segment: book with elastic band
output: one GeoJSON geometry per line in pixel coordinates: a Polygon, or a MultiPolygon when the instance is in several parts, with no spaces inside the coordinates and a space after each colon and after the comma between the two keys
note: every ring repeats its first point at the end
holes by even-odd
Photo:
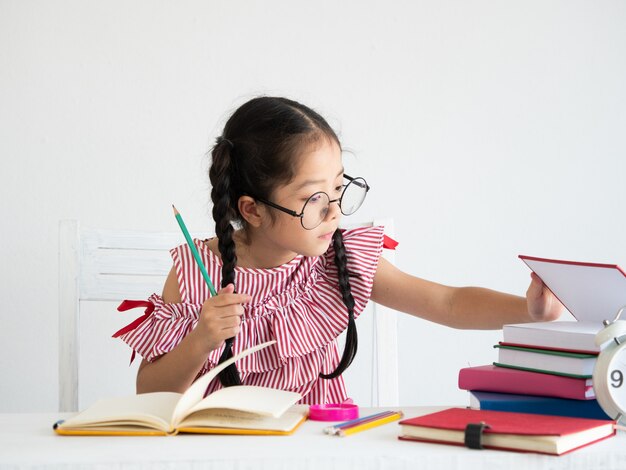
{"type": "Polygon", "coordinates": [[[479,446],[483,448],[558,455],[564,454],[615,435],[615,423],[610,420],[601,420],[521,413],[460,408],[451,408],[445,410],[404,420],[399,423],[401,427],[399,439],[403,440],[462,446],[466,444],[466,432],[468,425],[483,424],[479,446]]]}

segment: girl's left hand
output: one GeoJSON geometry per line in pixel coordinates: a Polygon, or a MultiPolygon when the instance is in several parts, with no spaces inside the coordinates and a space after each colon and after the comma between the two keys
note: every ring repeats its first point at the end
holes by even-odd
{"type": "Polygon", "coordinates": [[[558,319],[563,310],[563,305],[545,285],[537,274],[531,271],[531,283],[526,293],[527,304],[530,317],[534,321],[550,321],[558,319]]]}

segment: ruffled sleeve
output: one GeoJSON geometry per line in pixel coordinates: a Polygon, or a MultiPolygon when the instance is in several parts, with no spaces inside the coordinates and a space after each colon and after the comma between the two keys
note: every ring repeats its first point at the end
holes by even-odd
{"type": "MultiPolygon", "coordinates": [[[[361,227],[343,231],[343,240],[347,258],[347,267],[350,274],[349,280],[352,294],[355,302],[355,317],[359,315],[365,308],[371,296],[374,277],[383,248],[384,232],[384,226],[376,226],[372,227],[361,227]]],[[[328,283],[333,284],[339,293],[338,271],[334,260],[335,256],[335,251],[332,245],[324,256],[324,261],[321,265],[324,271],[323,275],[328,283]]]]}
{"type": "Polygon", "coordinates": [[[147,300],[154,305],[154,310],[135,328],[119,336],[127,344],[147,361],[152,361],[170,351],[179,344],[186,335],[194,328],[197,323],[202,304],[185,302],[172,304],[164,302],[161,296],[154,294],[147,300]]]}

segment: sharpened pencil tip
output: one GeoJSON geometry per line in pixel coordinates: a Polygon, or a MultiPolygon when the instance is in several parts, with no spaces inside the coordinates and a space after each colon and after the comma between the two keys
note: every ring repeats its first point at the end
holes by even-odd
{"type": "Polygon", "coordinates": [[[172,206],[172,207],[175,215],[179,215],[179,213],[173,203],[172,206]]]}

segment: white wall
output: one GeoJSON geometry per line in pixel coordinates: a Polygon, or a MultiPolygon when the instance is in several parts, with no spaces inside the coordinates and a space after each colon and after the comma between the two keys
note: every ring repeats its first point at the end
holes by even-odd
{"type": "MultiPolygon", "coordinates": [[[[43,411],[57,408],[57,228],[59,219],[74,218],[91,227],[161,230],[176,230],[169,205],[174,201],[192,230],[211,230],[206,153],[229,113],[245,100],[260,93],[287,95],[318,109],[337,128],[345,145],[357,154],[346,161],[348,170],[366,176],[373,189],[359,217],[392,216],[399,241],[398,265],[413,274],[451,285],[480,285],[522,294],[529,280],[528,271],[516,257],[519,253],[626,265],[625,235],[626,117],[626,3],[621,1],[367,1],[268,2],[192,1],[0,1],[0,201],[3,224],[1,249],[0,411],[43,411]]],[[[466,396],[455,387],[459,367],[492,361],[499,332],[458,332],[402,315],[398,347],[404,356],[401,373],[402,403],[465,403],[466,396]]]]}

